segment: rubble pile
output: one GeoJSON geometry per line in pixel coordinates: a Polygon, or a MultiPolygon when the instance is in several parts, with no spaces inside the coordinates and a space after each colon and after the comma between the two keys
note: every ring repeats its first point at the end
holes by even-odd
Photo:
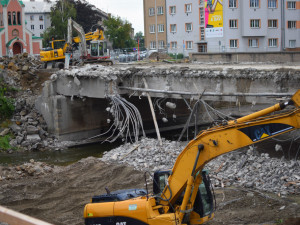
{"type": "Polygon", "coordinates": [[[0,165],[0,181],[5,180],[11,180],[18,179],[24,177],[30,176],[34,176],[36,177],[52,173],[56,173],[62,170],[61,169],[61,168],[57,166],[52,165],[48,165],[44,163],[40,162],[35,162],[32,158],[29,162],[19,166],[9,167],[1,167],[0,165]]]}
{"type": "MultiPolygon", "coordinates": [[[[29,83],[33,83],[34,80],[37,79],[36,71],[42,67],[42,62],[33,56],[28,55],[28,53],[24,53],[20,55],[15,55],[13,58],[9,57],[3,56],[5,57],[0,58],[0,69],[4,70],[5,72],[4,78],[8,81],[5,81],[10,85],[25,90],[28,88],[23,86],[31,86],[27,84],[29,83]]],[[[34,85],[35,84],[31,84],[33,88],[34,85]]]]}
{"type": "Polygon", "coordinates": [[[115,162],[127,164],[133,167],[138,170],[148,170],[153,171],[165,169],[171,169],[177,157],[184,147],[179,142],[164,140],[162,146],[160,146],[157,140],[148,138],[144,138],[134,144],[127,143],[119,147],[108,152],[104,152],[102,160],[106,162],[115,162]]]}
{"type": "Polygon", "coordinates": [[[270,158],[268,153],[263,153],[259,154],[252,146],[247,150],[241,150],[223,155],[213,160],[206,166],[211,172],[215,185],[221,187],[235,185],[251,188],[256,188],[260,190],[277,193],[284,195],[291,193],[300,193],[300,161],[290,160],[286,160],[282,157],[281,159],[275,158],[270,158]]]}
{"type": "Polygon", "coordinates": [[[30,73],[34,74],[36,70],[41,68],[42,66],[42,62],[38,59],[36,57],[32,56],[27,53],[23,53],[23,54],[14,55],[13,57],[3,56],[5,57],[0,58],[0,68],[2,69],[6,69],[18,72],[20,74],[30,73]]]}
{"type": "MultiPolygon", "coordinates": [[[[35,96],[29,96],[33,93],[29,90],[20,97],[16,99],[16,104],[15,113],[12,119],[12,125],[9,126],[8,131],[14,134],[15,138],[10,141],[10,144],[13,148],[32,151],[42,151],[47,148],[48,149],[58,148],[59,143],[55,137],[47,132],[47,125],[43,118],[37,111],[34,107],[35,100],[35,96]]],[[[13,150],[8,150],[11,152],[13,150]]]]}
{"type": "Polygon", "coordinates": [[[34,57],[30,56],[26,53],[21,54],[23,55],[15,55],[13,58],[7,57],[0,58],[0,77],[4,82],[15,90],[13,93],[8,93],[9,97],[15,99],[15,111],[13,116],[11,119],[11,123],[8,127],[2,128],[0,126],[0,136],[4,136],[10,133],[15,136],[9,141],[12,148],[8,150],[8,153],[12,153],[14,149],[26,151],[33,151],[37,150],[42,151],[46,149],[59,149],[65,147],[65,143],[61,143],[53,136],[48,134],[46,123],[41,115],[37,111],[35,108],[35,103],[38,93],[34,93],[37,91],[39,85],[40,79],[37,74],[37,70],[41,67],[42,63],[34,57]]]}
{"type": "MultiPolygon", "coordinates": [[[[218,187],[231,186],[233,185],[240,186],[278,193],[285,195],[289,193],[300,193],[300,161],[288,161],[284,159],[270,158],[267,153],[260,154],[252,148],[246,150],[241,150],[223,155],[211,161],[205,168],[209,170],[214,185],[218,187]]],[[[126,144],[103,154],[102,161],[110,163],[120,163],[132,166],[136,169],[143,171],[147,170],[152,171],[170,169],[172,168],[177,157],[184,147],[181,143],[173,141],[164,140],[162,146],[159,146],[158,141],[154,139],[144,138],[133,145],[126,144]]]]}

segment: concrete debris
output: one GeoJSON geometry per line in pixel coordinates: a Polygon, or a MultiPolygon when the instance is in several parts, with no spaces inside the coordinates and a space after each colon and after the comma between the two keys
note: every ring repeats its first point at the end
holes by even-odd
{"type": "Polygon", "coordinates": [[[175,109],[176,108],[176,104],[171,102],[166,102],[166,106],[171,109],[175,109]]]}
{"type": "MultiPolygon", "coordinates": [[[[241,150],[220,156],[207,164],[205,168],[209,170],[211,175],[211,179],[215,187],[234,186],[240,186],[248,188],[253,188],[265,191],[277,193],[281,195],[300,193],[300,161],[288,161],[284,159],[270,158],[267,153],[258,154],[252,147],[248,150],[241,150]]],[[[159,146],[158,141],[154,139],[144,138],[133,145],[129,144],[125,144],[117,148],[103,154],[102,161],[110,163],[116,163],[126,164],[134,167],[135,169],[143,171],[151,171],[172,169],[176,159],[184,147],[182,143],[173,141],[163,140],[163,145],[159,146]],[[136,148],[136,150],[131,150],[136,148]]]]}
{"type": "Polygon", "coordinates": [[[5,180],[12,180],[19,179],[23,177],[33,176],[37,177],[42,176],[46,174],[53,173],[57,173],[61,171],[62,169],[61,167],[52,165],[48,165],[45,163],[39,162],[35,162],[32,158],[29,162],[19,166],[8,167],[4,167],[0,166],[0,181],[5,180]]]}
{"type": "Polygon", "coordinates": [[[16,55],[12,57],[9,57],[5,56],[1,58],[0,57],[0,61],[1,69],[6,69],[14,71],[20,73],[18,74],[22,74],[30,72],[34,73],[35,70],[38,69],[42,68],[42,62],[37,58],[33,56],[28,55],[27,53],[23,53],[23,54],[16,55]]]}
{"type": "Polygon", "coordinates": [[[78,86],[80,85],[80,81],[77,77],[101,78],[105,80],[117,80],[117,75],[121,74],[119,73],[121,72],[111,67],[102,66],[102,65],[91,64],[87,64],[83,66],[79,68],[80,67],[73,67],[72,69],[68,70],[61,70],[57,72],[58,77],[59,76],[70,76],[74,77],[74,81],[78,86]]]}

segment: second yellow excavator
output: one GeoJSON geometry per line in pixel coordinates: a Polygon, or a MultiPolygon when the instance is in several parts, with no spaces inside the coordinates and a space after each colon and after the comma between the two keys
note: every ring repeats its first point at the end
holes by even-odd
{"type": "Polygon", "coordinates": [[[159,171],[155,172],[153,182],[153,195],[148,194],[148,190],[140,189],[121,190],[93,197],[90,203],[85,206],[84,211],[85,225],[92,225],[184,225],[193,225],[202,224],[210,220],[214,217],[214,198],[211,190],[211,186],[208,173],[204,170],[204,166],[211,160],[221,155],[268,139],[287,132],[295,130],[300,128],[300,88],[289,101],[280,103],[268,108],[233,121],[229,121],[225,124],[212,127],[199,133],[199,135],[186,146],[178,157],[173,167],[172,171],[159,171]],[[281,112],[275,114],[276,110],[281,112]],[[286,107],[289,109],[282,111],[286,107]]]}
{"type": "Polygon", "coordinates": [[[107,47],[107,43],[104,38],[104,34],[102,28],[95,30],[97,31],[86,33],[85,35],[83,28],[77,23],[70,18],[68,20],[68,41],[62,40],[54,40],[50,41],[50,47],[44,48],[40,52],[40,57],[42,62],[44,62],[44,68],[56,68],[63,69],[66,57],[66,53],[70,53],[72,58],[74,52],[73,43],[80,44],[80,57],[83,62],[91,62],[104,63],[110,65],[113,63],[110,59],[109,51],[107,47]],[[72,35],[73,28],[74,28],[78,34],[78,36],[73,38],[72,35]],[[89,49],[87,46],[87,42],[89,42],[89,49]]]}

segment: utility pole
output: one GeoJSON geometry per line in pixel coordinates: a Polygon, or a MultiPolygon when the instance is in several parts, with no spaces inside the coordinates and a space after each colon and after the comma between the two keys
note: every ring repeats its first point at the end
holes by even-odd
{"type": "Polygon", "coordinates": [[[155,1],[155,26],[156,40],[156,50],[158,50],[158,35],[157,20],[157,15],[158,11],[157,8],[157,4],[156,0],[155,1]]]}

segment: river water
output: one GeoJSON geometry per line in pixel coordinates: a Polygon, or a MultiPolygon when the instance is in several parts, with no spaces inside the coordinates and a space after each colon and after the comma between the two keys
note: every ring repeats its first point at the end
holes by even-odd
{"type": "Polygon", "coordinates": [[[32,158],[34,161],[45,162],[49,164],[63,165],[67,165],[78,161],[89,156],[100,157],[102,156],[103,152],[108,151],[119,146],[122,143],[118,141],[114,143],[102,143],[91,144],[83,146],[71,148],[66,149],[58,151],[48,151],[40,152],[42,151],[32,152],[18,152],[10,154],[4,152],[0,152],[0,165],[19,165],[30,161],[32,158]]]}

